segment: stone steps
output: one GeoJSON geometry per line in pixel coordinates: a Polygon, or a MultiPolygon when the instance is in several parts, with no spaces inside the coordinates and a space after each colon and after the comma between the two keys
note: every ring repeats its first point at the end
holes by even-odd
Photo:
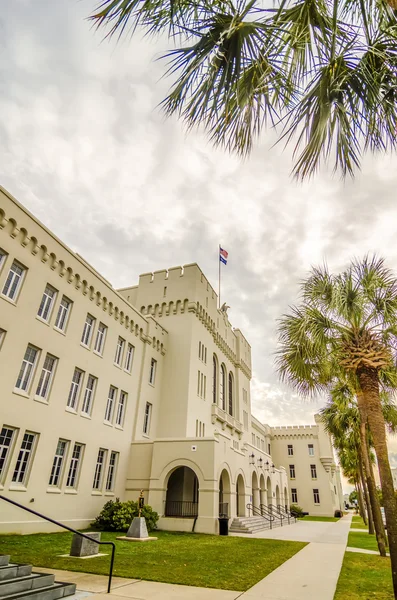
{"type": "Polygon", "coordinates": [[[74,594],[76,590],[76,585],[72,583],[55,582],[53,574],[37,573],[32,572],[32,565],[16,564],[9,562],[10,558],[8,555],[0,555],[0,600],[57,600],[74,594]]]}
{"type": "MultiPolygon", "coordinates": [[[[230,533],[241,533],[250,534],[282,526],[281,525],[281,520],[275,516],[274,521],[270,525],[270,521],[264,517],[258,516],[254,516],[250,517],[238,517],[234,518],[229,529],[230,533]]],[[[283,526],[288,524],[287,520],[283,521],[283,526]]]]}

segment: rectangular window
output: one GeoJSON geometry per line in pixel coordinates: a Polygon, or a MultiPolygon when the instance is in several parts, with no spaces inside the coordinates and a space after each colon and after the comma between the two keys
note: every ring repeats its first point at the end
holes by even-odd
{"type": "Polygon", "coordinates": [[[6,426],[1,428],[0,435],[0,482],[4,479],[10,458],[11,453],[12,449],[12,445],[15,432],[15,429],[6,426]]]}
{"type": "Polygon", "coordinates": [[[320,504],[320,502],[319,489],[313,489],[313,492],[314,504],[320,504]]]}
{"type": "Polygon", "coordinates": [[[268,454],[271,455],[271,446],[269,442],[268,445],[268,454]]]}
{"type": "Polygon", "coordinates": [[[116,417],[116,424],[123,427],[125,411],[127,400],[127,393],[123,391],[120,392],[120,393],[116,417]]]}
{"type": "Polygon", "coordinates": [[[103,323],[99,323],[95,342],[94,351],[101,355],[103,354],[103,352],[105,341],[106,336],[107,328],[103,323]]]}
{"type": "Polygon", "coordinates": [[[29,345],[25,353],[15,387],[18,389],[25,391],[28,391],[33,375],[38,356],[38,350],[35,348],[29,345]]]}
{"type": "Polygon", "coordinates": [[[143,433],[148,435],[149,433],[150,428],[151,412],[152,406],[150,403],[146,403],[143,428],[143,433]]]}
{"type": "Polygon", "coordinates": [[[83,451],[83,445],[79,443],[75,443],[74,446],[71,460],[68,473],[66,484],[66,488],[76,488],[78,483],[78,479],[81,466],[82,455],[83,451]]]}
{"type": "Polygon", "coordinates": [[[94,396],[95,392],[96,384],[97,379],[93,375],[89,375],[87,379],[86,388],[84,393],[84,397],[81,411],[87,415],[91,415],[94,396]]]}
{"type": "Polygon", "coordinates": [[[75,368],[69,393],[67,404],[68,407],[74,410],[77,410],[78,398],[79,396],[83,373],[80,369],[75,368]]]}
{"type": "Polygon", "coordinates": [[[87,314],[86,320],[84,326],[81,342],[83,345],[89,347],[91,341],[95,320],[92,316],[88,315],[87,314]]]}
{"type": "Polygon", "coordinates": [[[117,344],[115,357],[114,361],[116,365],[121,366],[123,354],[124,350],[125,340],[120,337],[119,336],[117,344]]]}
{"type": "Polygon", "coordinates": [[[247,411],[243,411],[243,426],[246,431],[248,431],[248,415],[247,411]]]}
{"type": "Polygon", "coordinates": [[[317,475],[316,466],[317,465],[314,464],[310,465],[311,475],[312,479],[317,479],[317,475]]]}
{"type": "Polygon", "coordinates": [[[154,385],[155,381],[156,373],[157,362],[156,360],[152,358],[151,361],[150,371],[149,382],[150,384],[154,385]]]}
{"type": "Polygon", "coordinates": [[[107,450],[100,448],[98,452],[97,462],[96,465],[93,483],[93,490],[97,490],[101,489],[102,485],[102,476],[107,450]]]}
{"type": "Polygon", "coordinates": [[[130,373],[131,371],[133,359],[134,351],[134,346],[130,344],[128,344],[126,356],[125,365],[124,367],[125,371],[129,372],[130,373]]]}
{"type": "Polygon", "coordinates": [[[49,486],[59,487],[60,486],[63,469],[64,461],[65,460],[68,443],[66,440],[59,439],[53,461],[49,482],[49,486]]]}
{"type": "Polygon", "coordinates": [[[38,385],[36,392],[36,396],[45,399],[48,397],[52,379],[54,374],[56,362],[56,358],[48,354],[47,354],[44,362],[38,385]]]}
{"type": "Polygon", "coordinates": [[[105,421],[110,422],[112,422],[114,404],[116,398],[117,390],[115,387],[111,386],[110,387],[107,402],[105,413],[105,421]]]}
{"type": "Polygon", "coordinates": [[[66,329],[72,304],[73,303],[64,296],[63,297],[59,306],[57,316],[55,322],[55,328],[59,329],[59,330],[64,332],[66,329]]]}
{"type": "Polygon", "coordinates": [[[293,445],[289,445],[287,446],[288,450],[288,456],[293,456],[294,452],[293,451],[293,445]]]}
{"type": "Polygon", "coordinates": [[[256,434],[252,433],[252,445],[255,446],[255,435],[256,434]]]}
{"type": "Polygon", "coordinates": [[[3,287],[2,294],[12,300],[16,300],[19,291],[21,286],[26,269],[18,263],[14,261],[11,267],[8,275],[3,287]]]}
{"type": "Polygon", "coordinates": [[[201,341],[199,341],[199,358],[201,361],[201,348],[202,344],[201,346],[201,341]]]}
{"type": "Polygon", "coordinates": [[[118,460],[119,453],[117,452],[112,451],[110,455],[109,465],[108,470],[106,482],[106,491],[113,491],[116,472],[118,460]]]}
{"type": "Polygon", "coordinates": [[[259,448],[260,448],[260,440],[259,436],[256,436],[256,447],[259,448]]]}
{"type": "Polygon", "coordinates": [[[295,479],[295,465],[291,465],[290,463],[289,468],[290,478],[293,479],[295,479]]]}
{"type": "Polygon", "coordinates": [[[54,302],[55,302],[56,294],[57,293],[55,289],[49,285],[47,285],[44,291],[42,299],[39,307],[38,314],[39,317],[46,321],[48,321],[51,315],[52,310],[54,302]]]}
{"type": "Polygon", "coordinates": [[[312,444],[308,444],[308,452],[310,456],[314,456],[314,445],[312,444]]]}
{"type": "Polygon", "coordinates": [[[293,504],[296,504],[298,501],[297,489],[295,488],[291,488],[291,499],[293,504]]]}
{"type": "Polygon", "coordinates": [[[6,331],[4,329],[0,328],[0,349],[1,349],[6,333],[6,331]]]}
{"type": "Polygon", "coordinates": [[[24,435],[14,472],[12,479],[13,482],[23,484],[23,485],[27,483],[28,474],[35,443],[36,434],[26,432],[24,435]]]}
{"type": "Polygon", "coordinates": [[[7,254],[4,250],[0,249],[0,272],[5,262],[8,255],[7,254]]]}
{"type": "Polygon", "coordinates": [[[242,393],[243,391],[243,401],[246,405],[248,402],[248,397],[247,390],[243,388],[242,393]]]}
{"type": "Polygon", "coordinates": [[[207,364],[207,347],[205,347],[204,352],[204,363],[207,364]]]}

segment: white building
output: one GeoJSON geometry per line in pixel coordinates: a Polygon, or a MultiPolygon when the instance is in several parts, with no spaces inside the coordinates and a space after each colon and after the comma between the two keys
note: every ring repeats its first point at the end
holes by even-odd
{"type": "MultiPolygon", "coordinates": [[[[159,526],[164,529],[191,530],[193,519],[196,531],[216,533],[219,513],[245,516],[248,503],[288,506],[291,498],[288,489],[288,458],[283,454],[281,434],[256,420],[250,413],[251,348],[241,331],[233,329],[225,312],[217,309],[217,295],[196,263],[140,276],[139,285],[117,291],[79,255],[72,252],[8,193],[0,187],[0,442],[0,493],[74,527],[86,527],[109,498],[136,499],[142,488],[147,502],[161,515],[159,526]]],[[[3,502],[0,514],[0,532],[27,532],[48,530],[52,527],[3,502]]],[[[339,502],[333,498],[329,480],[321,474],[318,480],[321,501],[316,514],[331,514],[339,502]]],[[[326,447],[330,473],[335,467],[317,426],[312,439],[319,443],[318,458],[326,447]]]]}

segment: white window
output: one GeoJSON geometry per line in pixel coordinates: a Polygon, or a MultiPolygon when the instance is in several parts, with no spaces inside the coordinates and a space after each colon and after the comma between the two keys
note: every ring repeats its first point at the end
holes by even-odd
{"type": "Polygon", "coordinates": [[[53,305],[55,301],[56,295],[56,290],[47,284],[43,295],[38,312],[38,316],[44,320],[48,321],[51,315],[53,305]]]}
{"type": "Polygon", "coordinates": [[[114,404],[116,398],[117,390],[115,387],[111,386],[110,387],[107,402],[105,413],[105,421],[110,422],[112,422],[114,404]]]}
{"type": "Polygon", "coordinates": [[[71,488],[76,488],[78,483],[78,479],[81,466],[82,455],[83,451],[83,445],[79,443],[74,444],[73,452],[70,464],[66,483],[66,487],[71,488]]]}
{"type": "Polygon", "coordinates": [[[317,479],[317,473],[316,466],[317,465],[314,464],[310,465],[311,475],[312,479],[317,479]]]}
{"type": "Polygon", "coordinates": [[[143,428],[143,433],[148,435],[149,434],[150,426],[151,414],[152,406],[150,403],[146,403],[143,428]]]}
{"type": "Polygon", "coordinates": [[[119,337],[118,340],[117,344],[115,357],[114,361],[116,365],[121,366],[124,349],[125,341],[123,338],[119,337]]]}
{"type": "Polygon", "coordinates": [[[123,391],[121,391],[119,397],[119,398],[116,417],[116,424],[123,427],[125,411],[127,400],[127,393],[123,391]]]}
{"type": "Polygon", "coordinates": [[[91,341],[95,320],[92,316],[88,315],[87,314],[86,320],[84,326],[81,342],[83,345],[89,347],[91,341]]]}
{"type": "Polygon", "coordinates": [[[12,300],[16,299],[26,270],[25,268],[15,261],[14,261],[11,267],[3,288],[2,294],[12,300]]]}
{"type": "Polygon", "coordinates": [[[291,488],[291,495],[292,503],[296,504],[298,501],[297,489],[295,488],[291,488]]]}
{"type": "Polygon", "coordinates": [[[6,427],[7,426],[1,428],[0,435],[0,482],[4,479],[10,458],[15,430],[14,428],[6,427]]]}
{"type": "Polygon", "coordinates": [[[7,257],[7,253],[4,250],[0,249],[0,271],[1,269],[5,263],[7,257]]]}
{"type": "Polygon", "coordinates": [[[116,472],[119,453],[117,452],[112,451],[110,455],[109,465],[108,470],[106,482],[106,491],[113,491],[114,487],[114,483],[116,472]]]}
{"type": "Polygon", "coordinates": [[[37,361],[38,355],[38,350],[35,348],[29,345],[25,353],[15,387],[18,389],[25,391],[28,391],[30,384],[34,371],[35,365],[37,361]]]}
{"type": "Polygon", "coordinates": [[[294,452],[293,451],[293,445],[289,445],[287,446],[288,450],[288,456],[293,456],[294,452]]]}
{"type": "Polygon", "coordinates": [[[314,445],[312,444],[308,444],[308,452],[310,456],[314,456],[314,445]]]}
{"type": "Polygon", "coordinates": [[[313,489],[313,492],[314,504],[320,504],[320,502],[319,489],[313,489]]]}
{"type": "Polygon", "coordinates": [[[64,460],[65,460],[68,443],[66,440],[59,439],[53,461],[49,482],[49,486],[59,487],[61,482],[62,473],[63,473],[64,460]]]}
{"type": "Polygon", "coordinates": [[[102,477],[104,465],[106,459],[106,455],[107,451],[104,449],[100,448],[98,452],[97,462],[96,465],[93,483],[93,490],[97,490],[101,489],[102,485],[102,477]]]}
{"type": "Polygon", "coordinates": [[[86,388],[84,393],[84,397],[81,411],[87,415],[91,415],[94,396],[96,384],[97,379],[93,375],[89,375],[87,379],[86,388]]]}
{"type": "Polygon", "coordinates": [[[126,357],[124,369],[128,372],[131,372],[132,365],[134,352],[134,346],[130,344],[128,344],[126,357]]]}
{"type": "Polygon", "coordinates": [[[0,350],[1,348],[1,347],[5,338],[6,332],[4,329],[0,328],[0,350]]]}
{"type": "Polygon", "coordinates": [[[295,465],[292,464],[292,466],[290,463],[289,468],[290,478],[293,479],[295,479],[295,465]]]}
{"type": "Polygon", "coordinates": [[[106,336],[107,328],[103,323],[99,323],[95,342],[94,351],[101,355],[103,354],[104,345],[106,336]]]}
{"type": "Polygon", "coordinates": [[[73,303],[64,296],[61,301],[58,310],[57,316],[55,322],[55,327],[61,331],[65,331],[69,317],[70,312],[72,304],[73,303]]]}
{"type": "Polygon", "coordinates": [[[12,479],[13,482],[22,484],[24,485],[27,481],[28,475],[36,438],[36,434],[26,432],[24,435],[12,479]]]}
{"type": "Polygon", "coordinates": [[[151,361],[150,371],[149,382],[150,384],[154,385],[155,381],[156,373],[157,362],[156,360],[152,358],[151,361]]]}
{"type": "Polygon", "coordinates": [[[68,407],[74,410],[77,410],[78,399],[82,380],[83,372],[75,367],[75,369],[69,393],[67,404],[68,407]]]}
{"type": "Polygon", "coordinates": [[[56,358],[48,354],[47,353],[44,363],[36,392],[36,396],[41,397],[39,398],[47,399],[49,392],[52,379],[54,374],[56,362],[56,358]]]}
{"type": "Polygon", "coordinates": [[[221,365],[220,376],[220,404],[221,407],[225,412],[226,408],[226,397],[225,399],[226,391],[226,371],[224,365],[221,365]]]}

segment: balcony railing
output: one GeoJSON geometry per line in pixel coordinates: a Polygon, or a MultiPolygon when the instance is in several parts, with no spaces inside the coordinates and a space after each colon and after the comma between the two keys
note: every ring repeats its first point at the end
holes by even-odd
{"type": "Polygon", "coordinates": [[[168,517],[189,518],[193,518],[198,516],[198,502],[186,501],[177,501],[167,500],[165,503],[165,516],[168,517]]]}

